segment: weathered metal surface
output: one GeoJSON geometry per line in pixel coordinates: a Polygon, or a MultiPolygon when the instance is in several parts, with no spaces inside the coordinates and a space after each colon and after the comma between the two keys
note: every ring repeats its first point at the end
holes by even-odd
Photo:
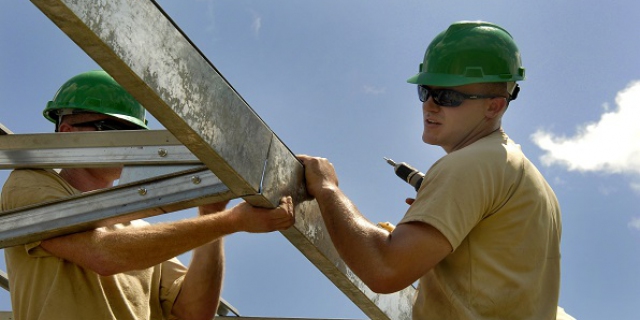
{"type": "MultiPolygon", "coordinates": [[[[249,195],[258,193],[272,132],[213,66],[151,1],[118,0],[106,1],[67,1],[33,0],[34,4],[40,8],[49,18],[125,88],[179,140],[186,146],[236,194],[249,195]]],[[[262,198],[256,198],[253,204],[272,207],[278,204],[262,202],[262,198]]]]}
{"type": "Polygon", "coordinates": [[[140,181],[116,187],[75,196],[52,202],[0,212],[0,248],[18,245],[61,235],[132,220],[162,214],[213,202],[232,199],[236,196],[209,170],[203,166],[199,169],[178,173],[158,179],[140,181]],[[198,179],[197,183],[193,182],[195,175],[198,179]]]}
{"type": "Polygon", "coordinates": [[[110,147],[124,147],[147,146],[157,145],[160,146],[183,146],[183,144],[179,141],[167,130],[137,130],[134,131],[69,132],[62,135],[58,133],[45,133],[11,134],[0,137],[0,149],[7,150],[40,149],[73,148],[110,147]]]}
{"type": "Polygon", "coordinates": [[[62,135],[58,133],[42,134],[14,134],[0,135],[0,169],[39,167],[43,168],[90,167],[119,166],[129,164],[141,165],[168,164],[201,164],[201,161],[167,131],[157,130],[158,131],[84,132],[66,133],[62,135]]]}
{"type": "Polygon", "coordinates": [[[0,287],[8,291],[9,291],[9,286],[8,277],[6,273],[4,271],[0,270],[0,287]]]}
{"type": "Polygon", "coordinates": [[[1,123],[0,124],[0,135],[4,135],[11,134],[13,133],[5,126],[1,123]]]}
{"type": "Polygon", "coordinates": [[[308,200],[296,205],[297,213],[295,227],[282,232],[285,237],[292,243],[328,278],[371,319],[389,319],[396,320],[411,319],[412,302],[416,291],[412,286],[391,294],[377,294],[370,290],[346,265],[340,257],[332,243],[323,220],[319,212],[318,204],[314,201],[308,200]]]}

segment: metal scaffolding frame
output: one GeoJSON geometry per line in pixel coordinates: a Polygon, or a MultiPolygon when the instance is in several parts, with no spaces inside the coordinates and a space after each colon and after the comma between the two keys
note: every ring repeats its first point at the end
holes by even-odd
{"type": "Polygon", "coordinates": [[[282,195],[292,195],[296,206],[296,224],[281,233],[371,319],[410,319],[412,298],[416,290],[410,287],[396,293],[383,295],[372,292],[340,259],[325,228],[317,203],[306,196],[303,167],[290,150],[251,108],[209,61],[154,1],[118,0],[99,2],[88,0],[30,0],[81,48],[131,94],[168,130],[88,133],[16,135],[0,124],[0,169],[23,167],[39,167],[54,168],[125,164],[123,175],[118,186],[100,191],[0,213],[0,248],[128,220],[162,214],[217,200],[241,198],[255,206],[274,208],[282,195]]]}

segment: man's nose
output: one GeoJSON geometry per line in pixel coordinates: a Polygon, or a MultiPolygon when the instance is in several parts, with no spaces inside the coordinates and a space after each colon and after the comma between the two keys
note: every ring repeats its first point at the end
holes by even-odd
{"type": "Polygon", "coordinates": [[[437,112],[440,110],[440,106],[439,106],[433,101],[432,97],[428,97],[428,98],[426,101],[422,102],[422,105],[423,111],[436,112],[437,112]]]}

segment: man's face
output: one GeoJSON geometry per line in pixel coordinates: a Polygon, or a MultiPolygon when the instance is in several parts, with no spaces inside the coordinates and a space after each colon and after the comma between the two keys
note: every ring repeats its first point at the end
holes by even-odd
{"type": "MultiPolygon", "coordinates": [[[[494,108],[495,100],[502,99],[502,103],[506,103],[505,98],[492,98],[464,99],[459,106],[442,106],[437,104],[434,98],[431,94],[428,99],[422,104],[424,129],[422,138],[425,143],[440,146],[448,153],[457,150],[474,142],[499,128],[499,117],[497,120],[494,108]]],[[[490,96],[485,85],[479,84],[471,84],[455,87],[441,87],[429,86],[433,93],[437,93],[437,89],[446,89],[453,90],[466,95],[490,96]]]]}
{"type": "MultiPolygon", "coordinates": [[[[105,130],[114,130],[110,127],[120,127],[125,128],[130,125],[116,118],[106,115],[94,113],[82,113],[78,114],[73,114],[64,116],[59,127],[59,132],[81,132],[92,131],[105,130]],[[108,126],[110,129],[103,128],[100,126],[108,126]],[[112,126],[108,124],[114,124],[112,126]]],[[[102,176],[113,181],[117,180],[120,176],[123,167],[105,167],[103,168],[94,168],[89,170],[97,172],[102,176]]]]}

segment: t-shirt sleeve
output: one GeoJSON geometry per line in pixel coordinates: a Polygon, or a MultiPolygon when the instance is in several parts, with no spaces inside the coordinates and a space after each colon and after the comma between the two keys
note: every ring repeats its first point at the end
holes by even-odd
{"type": "MultiPolygon", "coordinates": [[[[5,211],[41,203],[53,201],[68,197],[79,192],[66,183],[51,170],[16,169],[12,172],[5,183],[2,190],[2,210],[5,211]]],[[[51,256],[48,252],[40,247],[40,241],[25,244],[24,247],[29,256],[36,257],[51,256]]]]}
{"type": "Polygon", "coordinates": [[[160,295],[160,299],[164,316],[167,319],[176,319],[171,313],[173,305],[180,291],[187,269],[176,257],[161,264],[160,295]]]}
{"type": "Polygon", "coordinates": [[[432,166],[427,173],[414,202],[410,207],[400,223],[415,222],[421,222],[426,223],[436,228],[448,239],[454,250],[460,245],[463,240],[484,216],[487,211],[490,190],[487,179],[491,179],[491,173],[486,171],[486,167],[478,164],[482,162],[452,153],[442,158],[432,166]]]}

